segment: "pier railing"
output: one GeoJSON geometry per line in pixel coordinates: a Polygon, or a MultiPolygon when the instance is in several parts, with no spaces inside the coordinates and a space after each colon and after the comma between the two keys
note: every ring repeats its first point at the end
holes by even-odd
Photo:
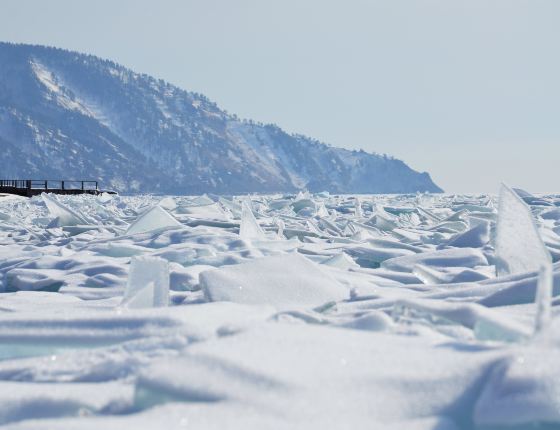
{"type": "Polygon", "coordinates": [[[0,180],[0,193],[7,193],[20,195],[29,197],[44,192],[62,194],[99,194],[98,181],[55,180],[32,180],[10,179],[0,180]]]}

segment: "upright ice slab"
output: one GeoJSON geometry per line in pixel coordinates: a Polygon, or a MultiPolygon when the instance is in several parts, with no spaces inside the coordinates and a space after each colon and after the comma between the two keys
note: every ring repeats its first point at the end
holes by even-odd
{"type": "Polygon", "coordinates": [[[139,216],[133,224],[131,224],[126,233],[128,235],[160,230],[176,227],[180,227],[182,225],[162,207],[156,205],[139,216]]]}
{"type": "Polygon", "coordinates": [[[514,274],[540,270],[541,267],[551,263],[551,257],[541,237],[530,209],[517,193],[503,183],[500,191],[498,216],[496,227],[495,251],[496,255],[496,269],[498,276],[514,274]]]}
{"type": "Polygon", "coordinates": [[[377,205],[375,215],[375,226],[381,230],[390,231],[397,227],[398,225],[397,221],[397,217],[394,216],[386,212],[382,206],[377,205]]]}
{"type": "Polygon", "coordinates": [[[47,194],[43,193],[41,196],[50,214],[54,217],[58,219],[58,226],[74,226],[88,224],[87,220],[83,217],[51,196],[47,194]]]}
{"type": "Polygon", "coordinates": [[[535,335],[543,331],[549,326],[551,319],[551,310],[553,286],[553,271],[552,264],[548,263],[541,266],[538,277],[536,297],[535,298],[536,309],[535,324],[535,335]]]}
{"type": "Polygon", "coordinates": [[[134,257],[131,262],[128,280],[122,303],[124,306],[132,308],[140,308],[163,307],[168,306],[169,298],[169,265],[167,261],[158,257],[143,256],[139,257],[134,257]]]}
{"type": "Polygon", "coordinates": [[[279,238],[284,238],[285,223],[284,222],[282,219],[277,218],[276,220],[275,218],[275,223],[278,228],[277,234],[279,238]]]}
{"type": "Polygon", "coordinates": [[[319,218],[323,218],[331,216],[330,215],[323,201],[318,206],[318,208],[316,214],[319,218]]]}
{"type": "Polygon", "coordinates": [[[240,229],[239,234],[241,238],[248,240],[261,240],[266,239],[266,235],[259,225],[247,201],[243,201],[242,206],[242,213],[241,218],[240,229]]]}
{"type": "Polygon", "coordinates": [[[361,218],[363,217],[363,213],[360,199],[357,197],[355,197],[355,215],[357,218],[361,218]]]}
{"type": "Polygon", "coordinates": [[[242,208],[241,207],[238,203],[232,200],[227,199],[223,197],[219,197],[219,202],[233,217],[237,219],[241,217],[242,208]]]}

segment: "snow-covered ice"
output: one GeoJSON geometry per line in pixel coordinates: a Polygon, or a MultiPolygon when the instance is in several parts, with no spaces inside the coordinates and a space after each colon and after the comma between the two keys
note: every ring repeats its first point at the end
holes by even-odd
{"type": "Polygon", "coordinates": [[[338,282],[322,270],[320,265],[313,262],[297,253],[283,255],[271,256],[240,264],[203,272],[200,276],[200,285],[208,301],[229,301],[250,304],[269,304],[280,310],[288,309],[311,308],[333,301],[340,301],[349,297],[349,289],[338,282]]]}
{"type": "Polygon", "coordinates": [[[0,427],[14,429],[231,429],[491,429],[560,428],[560,195],[536,195],[503,186],[500,195],[337,195],[321,194],[229,196],[51,196],[0,199],[0,427]]]}

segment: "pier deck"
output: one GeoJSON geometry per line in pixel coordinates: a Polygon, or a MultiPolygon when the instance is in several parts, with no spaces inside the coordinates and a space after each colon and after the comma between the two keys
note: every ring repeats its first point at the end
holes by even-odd
{"type": "Polygon", "coordinates": [[[12,194],[26,197],[30,197],[44,193],[66,194],[67,195],[87,194],[98,195],[104,191],[99,190],[97,181],[49,180],[0,180],[0,193],[12,194]]]}

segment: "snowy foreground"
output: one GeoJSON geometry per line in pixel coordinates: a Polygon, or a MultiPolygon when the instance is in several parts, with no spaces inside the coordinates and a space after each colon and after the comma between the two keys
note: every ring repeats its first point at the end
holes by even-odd
{"type": "Polygon", "coordinates": [[[560,196],[535,196],[504,188],[499,197],[434,195],[356,196],[306,195],[223,198],[196,197],[40,196],[31,199],[0,197],[0,425],[15,429],[441,429],[560,428],[560,306],[560,231],[560,196]]]}

